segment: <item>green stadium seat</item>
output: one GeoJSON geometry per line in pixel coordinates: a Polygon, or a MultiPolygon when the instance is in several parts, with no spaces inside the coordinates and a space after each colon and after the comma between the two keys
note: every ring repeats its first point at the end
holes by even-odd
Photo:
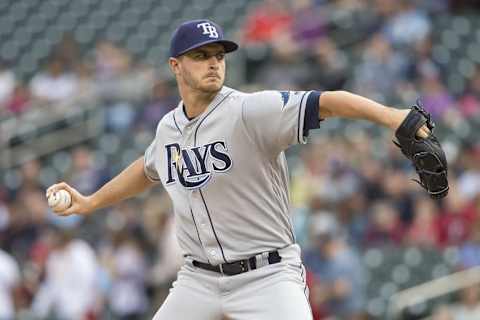
{"type": "Polygon", "coordinates": [[[468,18],[467,18],[463,16],[457,16],[452,19],[451,28],[459,35],[464,36],[468,35],[471,31],[471,23],[468,18]]]}
{"type": "Polygon", "coordinates": [[[377,297],[369,300],[367,306],[367,312],[370,316],[374,318],[374,319],[381,318],[383,314],[385,314],[387,307],[387,302],[386,300],[379,297],[377,297]]]}
{"type": "Polygon", "coordinates": [[[388,300],[391,296],[399,291],[399,287],[393,282],[387,282],[383,283],[380,289],[380,294],[383,299],[388,300]]]}
{"type": "Polygon", "coordinates": [[[453,267],[457,266],[459,262],[459,256],[458,249],[455,247],[448,247],[443,253],[443,260],[448,266],[453,267]]]}
{"type": "Polygon", "coordinates": [[[460,45],[460,39],[458,35],[453,31],[451,29],[447,29],[442,32],[441,38],[442,44],[448,48],[449,50],[453,50],[457,49],[460,45]]]}
{"type": "Polygon", "coordinates": [[[467,51],[467,55],[470,59],[476,63],[480,63],[480,44],[479,42],[473,42],[468,44],[467,51]]]}
{"type": "Polygon", "coordinates": [[[423,261],[423,255],[421,251],[416,247],[409,247],[411,248],[406,248],[403,255],[403,260],[405,264],[411,267],[415,267],[420,265],[423,261]]]}
{"type": "Polygon", "coordinates": [[[400,285],[404,285],[408,283],[410,281],[411,277],[411,272],[410,268],[406,265],[405,264],[401,264],[393,267],[391,274],[391,280],[395,282],[396,284],[400,285]]]}
{"type": "Polygon", "coordinates": [[[13,30],[15,25],[15,21],[14,17],[8,16],[6,16],[1,18],[0,21],[0,35],[3,34],[7,35],[11,33],[13,30]]]}

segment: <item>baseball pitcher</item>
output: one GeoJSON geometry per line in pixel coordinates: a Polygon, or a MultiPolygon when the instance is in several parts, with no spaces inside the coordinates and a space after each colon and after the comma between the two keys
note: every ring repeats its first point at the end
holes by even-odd
{"type": "Polygon", "coordinates": [[[246,93],[224,86],[225,72],[225,55],[237,49],[237,43],[225,39],[221,28],[210,20],[195,20],[182,23],[173,34],[170,46],[169,66],[176,78],[181,102],[159,122],[154,139],[143,155],[117,176],[92,195],[83,195],[63,181],[47,189],[47,196],[65,188],[72,196],[71,207],[55,212],[63,216],[74,214],[85,215],[133,196],[159,183],[163,185],[173,201],[175,213],[178,239],[186,260],[167,298],[154,317],[155,320],[220,320],[224,318],[242,320],[287,320],[312,319],[299,247],[296,243],[289,212],[288,172],[284,150],[295,144],[304,144],[311,129],[319,128],[320,120],[335,117],[369,120],[397,131],[398,144],[415,165],[423,185],[434,198],[444,196],[448,190],[445,155],[432,133],[433,126],[427,114],[420,106],[409,110],[401,110],[387,107],[360,96],[343,91],[324,92],[312,91],[267,91],[246,93]]]}

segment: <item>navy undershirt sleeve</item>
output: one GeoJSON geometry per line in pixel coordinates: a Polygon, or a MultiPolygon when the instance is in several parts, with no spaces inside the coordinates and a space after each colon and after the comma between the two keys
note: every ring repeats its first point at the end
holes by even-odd
{"type": "Polygon", "coordinates": [[[319,105],[320,91],[312,91],[309,95],[306,102],[305,111],[303,131],[303,137],[307,137],[309,133],[309,130],[314,129],[320,128],[319,109],[319,105]]]}

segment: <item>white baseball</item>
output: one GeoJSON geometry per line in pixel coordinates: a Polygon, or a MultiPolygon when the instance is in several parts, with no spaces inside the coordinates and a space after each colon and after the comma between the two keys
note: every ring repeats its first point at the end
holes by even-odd
{"type": "Polygon", "coordinates": [[[48,198],[48,205],[52,208],[57,211],[63,211],[71,206],[71,196],[69,192],[63,189],[51,194],[48,198]]]}

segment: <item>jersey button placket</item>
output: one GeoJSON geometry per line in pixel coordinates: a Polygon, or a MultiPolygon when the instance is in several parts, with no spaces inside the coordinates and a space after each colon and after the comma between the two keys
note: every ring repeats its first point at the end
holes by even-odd
{"type": "Polygon", "coordinates": [[[198,223],[198,231],[203,242],[204,251],[207,253],[210,263],[221,263],[225,262],[222,257],[220,253],[217,241],[214,233],[213,228],[210,223],[209,218],[208,212],[206,206],[209,205],[205,203],[198,189],[196,189],[189,192],[189,198],[195,218],[198,223]]]}
{"type": "MultiPolygon", "coordinates": [[[[199,223],[199,230],[200,236],[204,242],[203,243],[204,251],[208,254],[208,258],[211,263],[221,263],[225,262],[222,257],[219,250],[217,241],[211,225],[210,225],[208,213],[206,207],[207,206],[202,197],[199,189],[194,189],[189,192],[190,200],[195,217],[199,223]]],[[[187,123],[184,133],[185,133],[185,138],[184,145],[192,146],[194,147],[198,145],[199,141],[194,141],[195,121],[187,123]]]]}
{"type": "MultiPolygon", "coordinates": [[[[212,242],[212,237],[209,233],[209,223],[205,220],[209,218],[206,215],[203,203],[200,197],[199,191],[197,189],[193,189],[186,192],[192,212],[198,228],[197,230],[201,239],[201,244],[204,253],[208,255],[207,259],[210,262],[215,262],[218,258],[216,251],[212,247],[216,244],[212,242]]],[[[191,128],[192,128],[193,122],[189,122],[185,127],[184,132],[184,138],[182,142],[182,148],[188,148],[193,146],[193,136],[191,128]]]]}
{"type": "Polygon", "coordinates": [[[208,214],[205,207],[206,205],[203,201],[202,197],[198,196],[192,196],[191,201],[195,215],[195,217],[198,217],[199,225],[199,232],[202,239],[204,239],[204,243],[203,243],[205,251],[208,253],[211,263],[219,263],[224,262],[218,250],[218,244],[216,240],[215,235],[210,224],[208,214]]]}

